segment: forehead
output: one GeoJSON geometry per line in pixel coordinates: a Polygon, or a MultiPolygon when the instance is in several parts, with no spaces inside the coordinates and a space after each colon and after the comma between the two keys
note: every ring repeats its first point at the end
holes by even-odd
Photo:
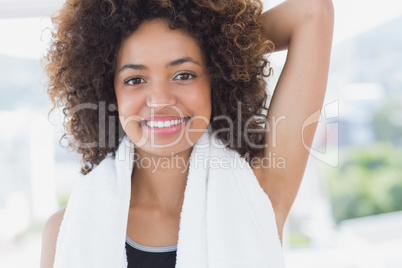
{"type": "Polygon", "coordinates": [[[167,19],[155,19],[150,21],[145,21],[140,25],[138,29],[125,39],[123,41],[119,50],[117,61],[118,65],[128,61],[169,61],[173,59],[185,57],[190,57],[198,61],[203,63],[203,53],[196,40],[183,30],[179,29],[170,30],[167,19]]]}

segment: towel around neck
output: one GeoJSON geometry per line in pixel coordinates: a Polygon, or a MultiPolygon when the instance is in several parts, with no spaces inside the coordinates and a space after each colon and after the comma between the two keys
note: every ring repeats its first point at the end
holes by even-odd
{"type": "MultiPolygon", "coordinates": [[[[183,268],[237,268],[251,267],[256,268],[281,268],[285,267],[273,209],[269,198],[259,184],[249,164],[236,152],[227,148],[215,137],[206,130],[194,146],[191,153],[189,169],[180,219],[180,227],[178,237],[176,268],[183,268]]],[[[128,214],[130,199],[131,177],[135,152],[133,142],[126,136],[120,144],[115,157],[109,156],[89,173],[78,180],[70,197],[61,226],[56,246],[55,268],[86,268],[90,267],[105,268],[127,267],[125,244],[128,214]]]]}

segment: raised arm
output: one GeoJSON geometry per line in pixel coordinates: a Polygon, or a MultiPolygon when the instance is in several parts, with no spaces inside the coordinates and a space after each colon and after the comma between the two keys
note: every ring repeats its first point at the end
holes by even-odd
{"type": "Polygon", "coordinates": [[[288,0],[261,15],[261,21],[268,37],[276,44],[276,50],[288,49],[286,62],[273,94],[268,114],[269,130],[266,134],[266,141],[268,145],[264,153],[266,157],[278,159],[283,157],[285,165],[272,166],[258,170],[258,176],[261,186],[268,194],[273,204],[277,217],[278,225],[283,224],[296,197],[305,169],[309,155],[309,151],[314,137],[326,90],[333,31],[334,13],[332,0],[288,0]],[[316,123],[304,125],[308,118],[316,123]]]}

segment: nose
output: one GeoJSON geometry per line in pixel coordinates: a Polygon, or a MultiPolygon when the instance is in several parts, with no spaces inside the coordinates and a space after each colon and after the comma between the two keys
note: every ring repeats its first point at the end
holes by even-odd
{"type": "Polygon", "coordinates": [[[170,106],[174,106],[176,103],[176,98],[168,84],[160,82],[158,83],[154,83],[148,92],[149,92],[148,97],[147,95],[146,103],[149,108],[156,108],[170,106]]]}

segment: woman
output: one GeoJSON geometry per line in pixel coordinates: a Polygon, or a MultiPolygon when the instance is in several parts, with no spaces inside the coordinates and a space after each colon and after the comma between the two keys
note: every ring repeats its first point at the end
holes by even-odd
{"type": "MultiPolygon", "coordinates": [[[[133,267],[138,259],[142,258],[144,267],[174,267],[181,212],[188,173],[188,161],[194,145],[207,128],[221,141],[248,161],[260,185],[271,201],[280,240],[285,221],[296,196],[304,171],[316,128],[316,123],[304,128],[303,123],[312,115],[316,122],[323,102],[327,80],[333,27],[333,8],[331,0],[288,0],[261,15],[261,1],[197,1],[121,1],[105,0],[79,1],[70,0],[53,20],[57,27],[47,58],[46,69],[50,78],[49,94],[55,106],[64,106],[70,147],[83,155],[81,173],[88,174],[109,155],[114,155],[124,134],[135,144],[137,161],[131,177],[131,196],[127,227],[127,243],[128,265],[133,267]],[[269,109],[265,108],[267,97],[263,78],[270,75],[269,62],[263,57],[268,53],[288,48],[287,59],[270,104],[269,109]],[[281,158],[283,164],[265,166],[261,160],[274,157],[281,158]],[[144,253],[151,248],[168,251],[162,254],[144,253]],[[145,158],[154,165],[140,165],[145,158]],[[160,165],[162,159],[166,163],[165,168],[160,165]],[[156,261],[163,262],[162,266],[157,266],[156,261]]],[[[41,267],[53,267],[57,236],[66,209],[62,209],[50,218],[44,229],[41,267]]]]}

